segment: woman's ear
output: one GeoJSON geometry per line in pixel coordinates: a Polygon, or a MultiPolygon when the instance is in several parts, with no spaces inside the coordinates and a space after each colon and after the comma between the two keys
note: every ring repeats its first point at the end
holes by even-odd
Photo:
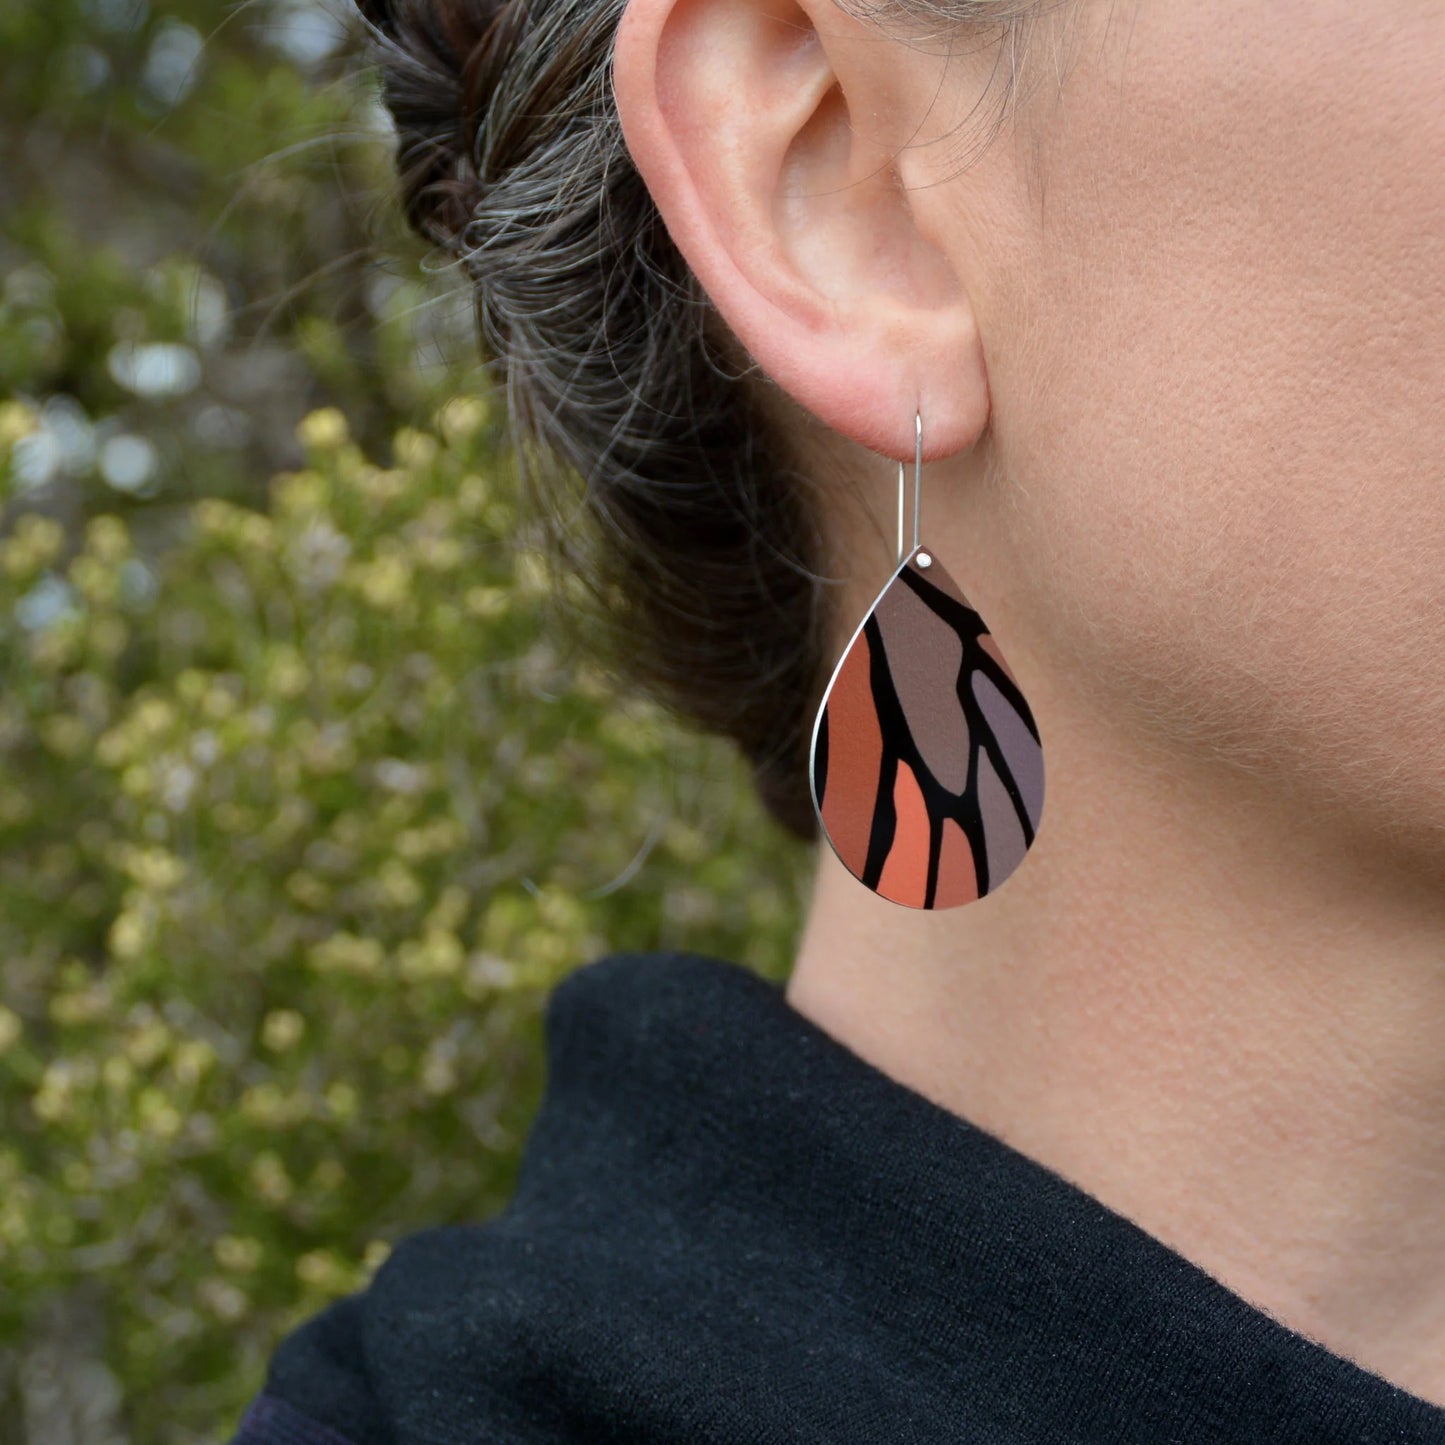
{"type": "Polygon", "coordinates": [[[936,235],[949,232],[928,157],[949,148],[916,144],[921,123],[946,76],[939,61],[849,17],[831,0],[630,0],[616,36],[612,82],[626,143],[670,234],[723,318],[753,358],[792,398],[836,431],[887,457],[913,457],[915,409],[922,410],[927,457],[943,457],[972,447],[988,421],[988,389],[975,314],[948,249],[936,235]]]}

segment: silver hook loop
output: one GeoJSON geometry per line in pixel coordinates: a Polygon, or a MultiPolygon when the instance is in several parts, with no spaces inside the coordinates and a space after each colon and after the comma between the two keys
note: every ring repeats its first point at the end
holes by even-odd
{"type": "Polygon", "coordinates": [[[912,548],[906,550],[904,545],[905,525],[905,465],[903,461],[899,461],[897,535],[898,543],[897,565],[901,565],[910,551],[916,551],[920,542],[922,440],[921,413],[915,412],[916,438],[913,501],[912,548]]]}

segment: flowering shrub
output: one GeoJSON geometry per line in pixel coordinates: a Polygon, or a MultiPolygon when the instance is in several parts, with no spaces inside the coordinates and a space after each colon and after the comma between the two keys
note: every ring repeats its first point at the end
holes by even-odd
{"type": "Polygon", "coordinates": [[[540,1005],[563,972],[609,949],[685,946],[721,953],[781,977],[789,960],[806,856],[765,821],[731,752],[674,728],[656,709],[624,697],[550,625],[547,602],[570,588],[518,539],[514,478],[482,399],[467,398],[395,436],[391,466],[368,459],[336,409],[313,411],[299,428],[306,465],[278,475],[261,510],[210,496],[187,504],[164,547],[144,556],[127,521],[103,510],[70,532],[14,488],[14,460],[39,422],[23,403],[0,405],[0,1110],[0,1340],[6,1345],[2,1439],[20,1440],[67,1390],[93,1424],[70,1439],[169,1442],[227,1439],[281,1332],[364,1281],[398,1235],[434,1223],[486,1217],[504,1202],[541,1079],[540,1005]]]}

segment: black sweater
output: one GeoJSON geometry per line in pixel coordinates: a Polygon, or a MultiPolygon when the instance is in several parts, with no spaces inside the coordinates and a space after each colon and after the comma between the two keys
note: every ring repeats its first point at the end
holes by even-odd
{"type": "Polygon", "coordinates": [[[554,989],[547,1013],[548,1083],[510,1207],[488,1223],[428,1228],[402,1239],[365,1291],[336,1303],[282,1340],[234,1445],[801,1445],[1096,1445],[1347,1445],[1445,1441],[1445,1412],[1291,1330],[1062,1177],[884,1075],[789,1006],[779,989],[733,964],[695,955],[614,955],[583,968],[554,989]]]}

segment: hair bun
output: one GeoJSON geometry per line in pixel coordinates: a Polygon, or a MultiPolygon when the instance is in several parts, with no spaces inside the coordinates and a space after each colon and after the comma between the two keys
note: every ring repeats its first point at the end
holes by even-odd
{"type": "Polygon", "coordinates": [[[526,7],[512,0],[355,0],[357,8],[373,31],[384,81],[383,100],[392,114],[398,134],[397,164],[408,221],[427,239],[455,253],[463,247],[463,232],[480,204],[485,186],[483,131],[496,90],[506,84],[517,41],[526,18],[526,7]]]}

